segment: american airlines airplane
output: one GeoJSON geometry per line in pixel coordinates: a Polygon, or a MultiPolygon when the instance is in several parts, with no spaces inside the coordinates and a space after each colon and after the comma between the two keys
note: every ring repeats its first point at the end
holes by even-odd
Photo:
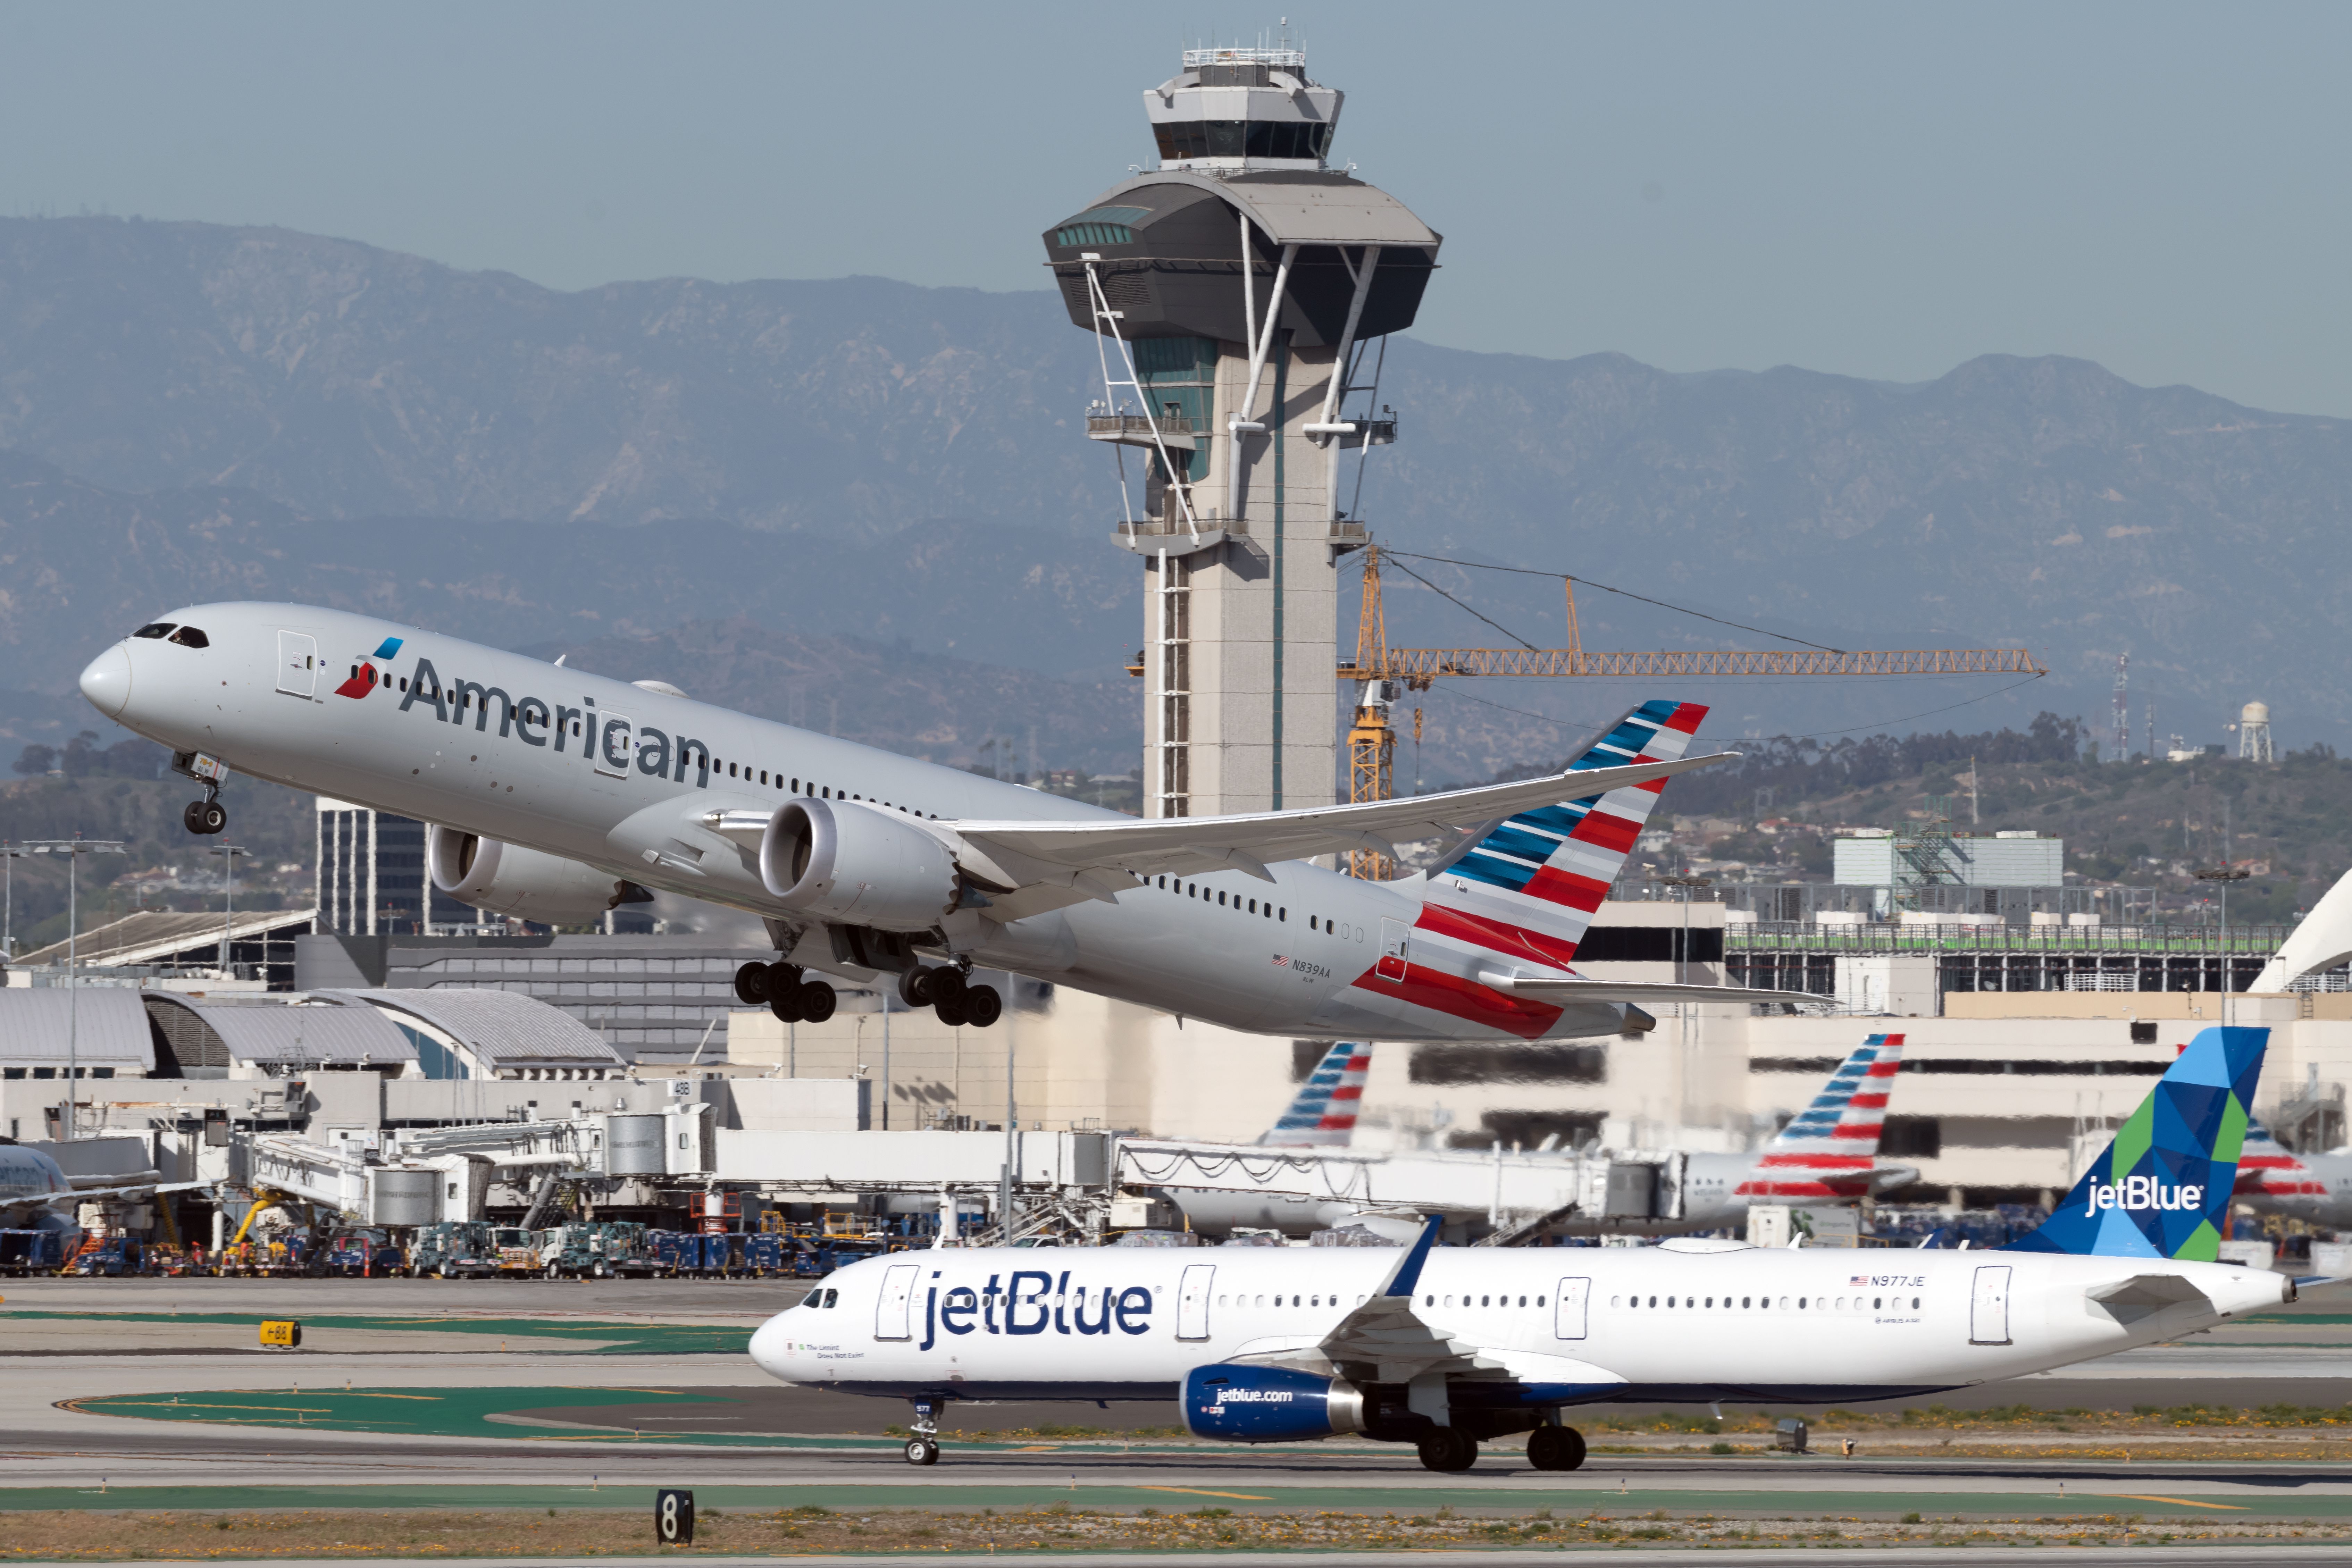
{"type": "Polygon", "coordinates": [[[1433,1219],[1411,1248],[978,1249],[891,1255],[854,1263],[756,1331],[751,1356],[781,1382],[911,1402],[910,1464],[937,1462],[937,1415],[950,1400],[1174,1401],[1195,1436],[1251,1444],[1347,1436],[1414,1444],[1428,1468],[1454,1472],[1475,1464],[1478,1442],[1522,1431],[1537,1469],[1576,1469],[1586,1445],[1561,1418],[1572,1406],[1616,1402],[1839,1403],[1923,1395],[2067,1365],[2188,1333],[2295,1298],[2287,1277],[2214,1262],[2267,1030],[2216,1027],[2200,1031],[2047,1222],[2020,1243],[1994,1251],[1759,1248],[1692,1237],[1642,1248],[1436,1248],[1433,1219]]]}
{"type": "Polygon", "coordinates": [[[2352,1149],[2300,1154],[2285,1149],[2263,1125],[2250,1124],[2236,1181],[2236,1198],[2259,1212],[2271,1213],[2331,1228],[2352,1226],[2352,1149]]]}
{"type": "Polygon", "coordinates": [[[212,1183],[151,1183],[109,1185],[92,1183],[78,1189],[55,1159],[40,1150],[0,1137],[0,1229],[43,1231],[58,1235],[67,1256],[79,1247],[84,1233],[72,1214],[72,1205],[102,1199],[127,1199],[212,1187],[212,1183]]]}
{"type": "Polygon", "coordinates": [[[1684,755],[1705,709],[1661,700],[1633,710],[1560,775],[1416,798],[1220,817],[1140,819],[703,704],[658,680],[625,683],[361,616],[289,604],[212,604],[172,611],[98,656],[79,677],[82,692],[106,716],[174,750],[175,766],[206,790],[185,812],[191,832],[222,831],[221,784],[234,771],[427,821],[430,876],[466,904],[554,923],[583,921],[654,889],[762,916],[780,957],[738,972],[738,995],[792,1022],[829,1017],[835,994],[809,971],[866,982],[892,973],[905,1000],[954,1024],[992,1024],[1002,999],[966,976],[979,963],[1240,1029],[1290,1037],[1537,1040],[1646,1027],[1645,1001],[1789,1001],[1781,992],[1594,981],[1574,972],[1575,948],[1668,776],[1729,757],[1684,755]],[[1462,835],[1462,847],[1436,872],[1377,884],[1321,870],[1306,859],[1433,834],[1462,835]]]}

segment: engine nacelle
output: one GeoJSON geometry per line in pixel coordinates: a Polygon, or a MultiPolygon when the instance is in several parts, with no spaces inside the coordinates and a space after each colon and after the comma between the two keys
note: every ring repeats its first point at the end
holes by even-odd
{"type": "Polygon", "coordinates": [[[761,840],[759,868],[768,891],[792,910],[832,922],[899,931],[926,931],[939,924],[956,900],[957,876],[950,847],[907,817],[858,803],[800,797],[776,810],[761,840]]]}
{"type": "Polygon", "coordinates": [[[623,903],[648,901],[652,894],[632,882],[614,877],[580,862],[478,837],[460,829],[436,825],[426,830],[427,869],[435,888],[463,903],[551,925],[587,923],[623,903]]]}
{"type": "Polygon", "coordinates": [[[1187,1429],[1199,1437],[1249,1443],[1303,1441],[1362,1431],[1365,1407],[1361,1392],[1347,1381],[1287,1368],[1238,1363],[1217,1363],[1192,1369],[1184,1379],[1181,1405],[1187,1429]]]}

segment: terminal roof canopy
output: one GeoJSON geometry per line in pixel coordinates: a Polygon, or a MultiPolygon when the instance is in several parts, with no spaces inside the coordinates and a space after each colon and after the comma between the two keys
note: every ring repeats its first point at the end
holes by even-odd
{"type": "Polygon", "coordinates": [[[68,1059],[68,1013],[74,1036],[71,1054],[76,1064],[86,1072],[100,1069],[113,1075],[142,1076],[150,1073],[156,1059],[153,1041],[139,990],[111,986],[68,988],[41,986],[0,989],[0,1060],[10,1068],[64,1067],[68,1059]]]}
{"type": "Polygon", "coordinates": [[[620,1068],[626,1064],[601,1036],[567,1013],[531,997],[509,992],[446,987],[435,989],[324,991],[316,994],[320,1000],[371,1007],[394,1018],[404,1013],[458,1044],[491,1072],[542,1067],[620,1068]]]}
{"type": "Polygon", "coordinates": [[[394,1069],[417,1059],[416,1047],[391,1021],[373,1010],[335,1006],[289,1005],[277,997],[268,1001],[212,1003],[169,992],[148,992],[149,1007],[184,1066],[369,1067],[394,1069]]]}

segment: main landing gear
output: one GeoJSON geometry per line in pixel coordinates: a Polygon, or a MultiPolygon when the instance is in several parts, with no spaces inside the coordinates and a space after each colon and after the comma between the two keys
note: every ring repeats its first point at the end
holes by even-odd
{"type": "Polygon", "coordinates": [[[1475,1440],[1456,1427],[1437,1427],[1417,1441],[1419,1458],[1425,1468],[1438,1472],[1454,1473],[1469,1470],[1476,1461],[1478,1449],[1475,1440]]]}
{"type": "Polygon", "coordinates": [[[1561,1426],[1547,1425],[1537,1427],[1529,1433],[1527,1444],[1528,1459],[1535,1469],[1547,1471],[1570,1471],[1580,1468],[1586,1457],[1586,1443],[1578,1430],[1561,1426]]]}
{"type": "Polygon", "coordinates": [[[733,981],[738,999],[751,1005],[765,1005],[781,1022],[823,1023],[835,1012],[836,995],[832,986],[821,981],[808,980],[801,967],[780,961],[772,963],[751,962],[740,966],[733,981]]]}
{"type": "Polygon", "coordinates": [[[905,1445],[904,1453],[907,1462],[916,1467],[929,1467],[937,1464],[941,1449],[936,1439],[937,1417],[941,1406],[940,1402],[919,1399],[912,1402],[915,1414],[910,1426],[911,1435],[905,1445]]]}
{"type": "Polygon", "coordinates": [[[1003,1012],[1002,997],[992,985],[971,983],[961,966],[917,966],[901,973],[898,983],[899,998],[910,1008],[932,1007],[942,1024],[951,1026],[987,1027],[997,1022],[1003,1012]]]}

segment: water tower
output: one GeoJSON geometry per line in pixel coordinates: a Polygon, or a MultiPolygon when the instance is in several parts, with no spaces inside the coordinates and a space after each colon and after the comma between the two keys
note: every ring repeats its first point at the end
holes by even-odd
{"type": "Polygon", "coordinates": [[[1119,451],[1127,511],[1115,538],[1143,559],[1146,816],[1203,816],[1330,804],[1335,793],[1338,561],[1365,541],[1342,456],[1393,441],[1397,426],[1378,393],[1386,335],[1412,324],[1441,239],[1397,200],[1328,162],[1344,95],[1308,78],[1303,50],[1262,47],[1185,50],[1181,73],[1143,95],[1159,153],[1158,169],[1112,187],[1045,232],[1045,247],[1074,324],[1097,333],[1105,395],[1087,418],[1087,436],[1119,451]]]}
{"type": "Polygon", "coordinates": [[[2239,726],[2239,758],[2268,763],[2275,761],[2271,735],[2269,709],[2265,703],[2252,700],[2242,706],[2239,726]]]}

